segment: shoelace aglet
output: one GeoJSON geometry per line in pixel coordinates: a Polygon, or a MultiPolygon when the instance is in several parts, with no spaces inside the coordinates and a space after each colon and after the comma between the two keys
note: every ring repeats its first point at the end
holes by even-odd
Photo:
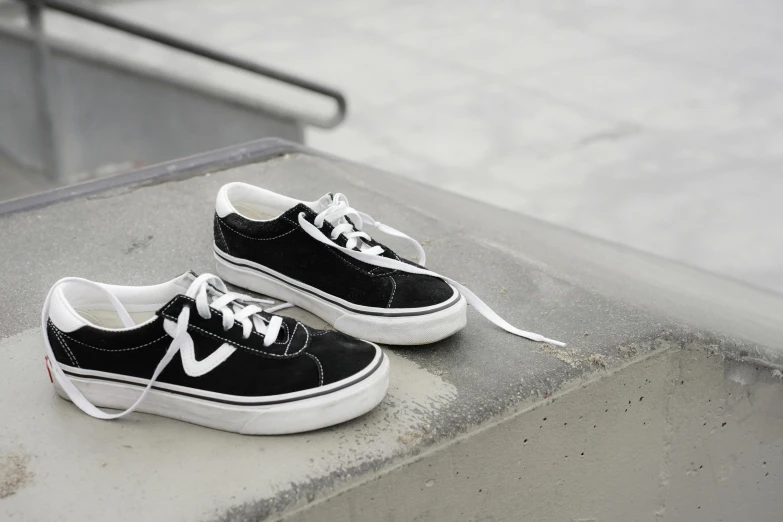
{"type": "Polygon", "coordinates": [[[511,332],[525,338],[537,342],[546,343],[560,347],[564,347],[568,345],[563,342],[548,338],[545,337],[539,334],[528,332],[513,331],[511,332]]]}

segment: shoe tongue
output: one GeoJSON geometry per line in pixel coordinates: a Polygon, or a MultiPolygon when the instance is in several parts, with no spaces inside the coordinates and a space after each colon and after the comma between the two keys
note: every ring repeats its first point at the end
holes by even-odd
{"type": "Polygon", "coordinates": [[[323,211],[330,206],[333,201],[333,193],[328,193],[322,197],[310,206],[315,213],[319,213],[323,211]]]}

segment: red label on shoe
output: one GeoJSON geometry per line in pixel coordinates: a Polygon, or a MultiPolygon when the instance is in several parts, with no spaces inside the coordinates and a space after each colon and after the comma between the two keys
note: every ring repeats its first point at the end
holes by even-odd
{"type": "Polygon", "coordinates": [[[50,382],[53,383],[53,379],[51,373],[51,371],[49,365],[49,358],[47,354],[45,357],[45,361],[48,375],[49,375],[50,382]]]}

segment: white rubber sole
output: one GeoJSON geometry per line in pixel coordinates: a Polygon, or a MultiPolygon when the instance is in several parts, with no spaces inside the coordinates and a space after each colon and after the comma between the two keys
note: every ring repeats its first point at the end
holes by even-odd
{"type": "MultiPolygon", "coordinates": [[[[381,402],[388,390],[390,361],[376,345],[377,355],[372,364],[355,376],[323,387],[290,394],[267,397],[236,397],[200,391],[157,382],[137,411],[167,417],[220,430],[251,435],[272,435],[298,433],[327,427],[347,421],[369,412],[381,402]],[[211,397],[197,397],[183,394],[184,390],[211,397]],[[167,388],[159,390],[158,385],[167,388]]],[[[63,370],[89,401],[98,407],[125,410],[134,403],[148,381],[109,373],[83,370],[60,364],[63,370]]],[[[68,400],[66,393],[55,381],[54,386],[57,394],[68,400]]]]}
{"type": "Polygon", "coordinates": [[[253,262],[228,255],[215,247],[216,270],[218,275],[225,281],[243,288],[289,302],[314,314],[330,324],[338,331],[365,340],[379,343],[397,345],[419,345],[432,343],[450,336],[466,326],[467,321],[466,312],[466,299],[455,290],[455,296],[444,305],[422,308],[391,311],[387,309],[367,307],[351,304],[253,262]]]}

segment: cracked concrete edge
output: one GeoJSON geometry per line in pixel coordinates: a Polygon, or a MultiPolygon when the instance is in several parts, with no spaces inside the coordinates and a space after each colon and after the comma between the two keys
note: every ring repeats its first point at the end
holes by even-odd
{"type": "Polygon", "coordinates": [[[537,410],[562,398],[667,352],[695,350],[713,354],[725,361],[733,361],[739,364],[751,364],[767,368],[773,378],[780,368],[738,354],[746,353],[751,344],[685,327],[676,332],[666,328],[659,336],[627,341],[617,346],[617,350],[627,346],[635,350],[630,357],[602,367],[591,366],[588,360],[581,361],[579,369],[585,372],[568,378],[551,388],[546,395],[538,393],[530,395],[509,408],[491,413],[470,426],[465,426],[457,433],[450,432],[441,425],[437,417],[446,417],[445,412],[439,412],[429,425],[430,432],[420,440],[421,445],[409,453],[402,449],[386,458],[331,472],[327,475],[298,483],[291,483],[289,488],[272,497],[226,508],[205,519],[211,522],[246,522],[262,520],[282,521],[300,515],[352,490],[363,486],[412,464],[435,455],[439,452],[493,429],[504,423],[537,410]]]}
{"type": "Polygon", "coordinates": [[[361,483],[275,518],[291,522],[353,520],[364,520],[368,516],[423,520],[564,520],[716,520],[724,511],[754,509],[756,520],[774,520],[782,505],[775,486],[781,469],[779,442],[779,407],[783,377],[748,363],[738,363],[702,343],[664,346],[645,357],[588,380],[545,401],[472,432],[466,436],[427,451],[361,483]],[[576,468],[560,465],[580,446],[584,461],[574,452],[576,468]],[[623,414],[626,399],[637,394],[635,383],[642,391],[638,402],[629,402],[623,414]],[[469,472],[470,489],[458,471],[469,472]],[[602,426],[598,431],[587,430],[594,422],[602,426]],[[608,416],[604,417],[604,397],[608,399],[608,416]],[[752,478],[756,486],[741,489],[752,478]],[[754,481],[769,478],[761,487],[754,481]],[[750,378],[737,380],[739,372],[750,378]],[[704,466],[704,477],[696,477],[704,466]]]}
{"type": "MultiPolygon", "coordinates": [[[[692,519],[675,509],[673,514],[669,513],[670,503],[682,504],[682,495],[683,477],[697,470],[694,463],[700,458],[692,453],[687,441],[688,434],[683,435],[683,404],[697,404],[701,402],[698,397],[689,395],[684,399],[677,387],[703,379],[704,375],[694,376],[693,368],[688,368],[700,354],[717,357],[720,361],[723,380],[740,386],[741,394],[749,399],[757,394],[756,385],[772,385],[777,389],[776,393],[780,396],[783,383],[783,373],[765,362],[720,351],[715,346],[689,342],[676,352],[674,378],[669,381],[666,391],[662,454],[654,517],[656,521],[692,519]],[[687,453],[693,470],[683,474],[679,468],[683,465],[682,452],[684,446],[688,446],[687,453]]],[[[779,502],[777,508],[750,500],[742,488],[737,487],[740,497],[731,501],[737,505],[748,504],[762,511],[755,515],[763,518],[780,509],[779,502]]],[[[732,447],[742,456],[744,451],[754,453],[754,444],[764,445],[764,439],[752,437],[735,441],[732,447]]],[[[732,419],[731,413],[720,407],[723,416],[717,421],[711,435],[718,429],[725,428],[732,419]]],[[[764,407],[753,403],[759,399],[749,400],[755,417],[769,419],[770,411],[764,411],[764,407]]],[[[712,394],[713,390],[702,383],[696,387],[703,393],[712,394]]],[[[703,420],[706,428],[712,419],[705,416],[698,417],[697,424],[703,420]]],[[[722,456],[729,459],[737,457],[726,451],[722,456]]],[[[700,491],[693,495],[694,501],[703,496],[700,491]]],[[[716,473],[708,449],[708,462],[716,473]]],[[[741,424],[748,419],[740,417],[734,423],[741,424]]],[[[729,479],[729,473],[716,481],[721,482],[729,479]]],[[[703,514],[705,520],[712,519],[709,514],[703,514]]],[[[700,440],[703,446],[708,445],[706,440],[700,440]]],[[[781,416],[774,411],[778,421],[781,416]]]]}
{"type": "MultiPolygon", "coordinates": [[[[372,476],[365,477],[353,484],[348,484],[334,490],[328,495],[314,501],[308,497],[308,504],[296,508],[283,514],[277,521],[281,521],[289,517],[293,517],[303,512],[316,507],[320,504],[340,495],[349,490],[374,481],[381,477],[388,475],[408,465],[422,460],[446,448],[457,445],[472,437],[493,429],[501,424],[527,414],[556,401],[569,394],[589,386],[598,381],[607,378],[631,366],[657,356],[667,351],[678,348],[667,343],[665,347],[657,348],[632,361],[602,371],[598,370],[570,380],[563,383],[561,388],[542,400],[531,399],[518,405],[515,411],[487,422],[474,430],[467,432],[436,445],[429,447],[414,455],[398,460],[392,465],[372,476]]],[[[213,522],[237,522],[245,519],[236,519],[230,518],[218,518],[213,522]]]]}

